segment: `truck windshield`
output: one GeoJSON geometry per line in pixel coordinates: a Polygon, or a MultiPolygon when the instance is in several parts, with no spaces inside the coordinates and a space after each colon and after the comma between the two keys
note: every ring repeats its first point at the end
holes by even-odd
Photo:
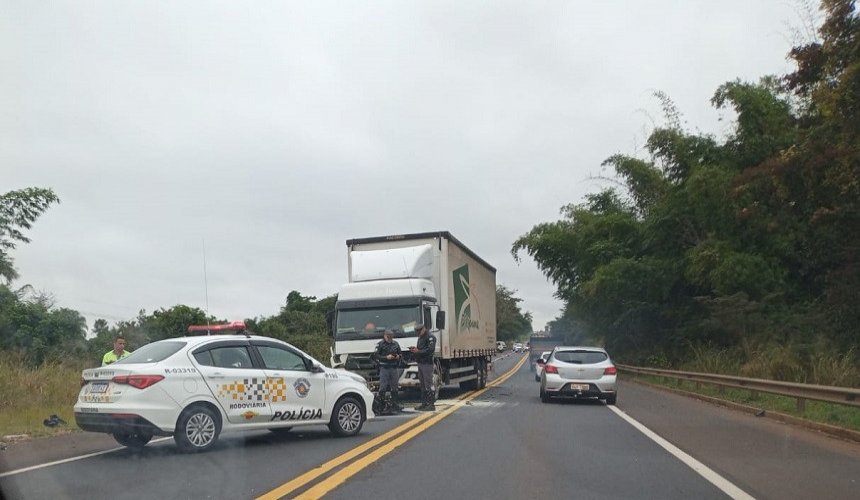
{"type": "Polygon", "coordinates": [[[396,337],[415,336],[415,326],[421,319],[421,307],[417,304],[374,308],[348,309],[339,310],[337,315],[336,340],[347,340],[371,338],[382,338],[382,334],[385,329],[391,329],[396,337]]]}

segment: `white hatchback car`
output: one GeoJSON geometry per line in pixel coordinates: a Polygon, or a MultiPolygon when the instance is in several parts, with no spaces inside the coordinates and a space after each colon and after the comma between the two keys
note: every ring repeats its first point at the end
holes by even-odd
{"type": "Polygon", "coordinates": [[[537,364],[543,364],[543,369],[540,379],[540,397],[542,402],[550,402],[552,397],[593,398],[605,399],[607,405],[615,405],[617,398],[616,380],[617,370],[605,349],[594,347],[556,347],[546,361],[538,360],[537,364]]]}
{"type": "Polygon", "coordinates": [[[342,370],[327,368],[307,354],[285,342],[270,338],[245,334],[186,337],[163,340],[143,346],[127,357],[108,366],[82,371],[82,387],[74,411],[77,424],[82,430],[112,434],[119,443],[130,448],[143,448],[154,435],[172,435],[178,447],[184,451],[205,451],[215,444],[221,431],[267,429],[277,433],[286,432],[294,426],[325,424],[335,436],[350,436],[358,433],[367,419],[374,418],[372,407],[373,396],[362,376],[342,370]]]}

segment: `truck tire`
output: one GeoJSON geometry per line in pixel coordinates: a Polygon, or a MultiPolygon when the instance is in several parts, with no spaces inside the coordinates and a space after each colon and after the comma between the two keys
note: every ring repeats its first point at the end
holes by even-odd
{"type": "Polygon", "coordinates": [[[438,400],[442,384],[442,377],[441,368],[438,362],[434,364],[433,382],[434,394],[434,400],[438,400]]]}
{"type": "Polygon", "coordinates": [[[486,359],[480,359],[480,369],[478,373],[478,388],[482,389],[486,388],[488,376],[488,365],[486,359]]]}

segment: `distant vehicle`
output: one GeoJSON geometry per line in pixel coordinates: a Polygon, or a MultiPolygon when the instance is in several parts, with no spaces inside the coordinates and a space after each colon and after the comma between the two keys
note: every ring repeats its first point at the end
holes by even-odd
{"type": "MultiPolygon", "coordinates": [[[[541,379],[541,374],[543,370],[543,364],[536,361],[535,366],[536,373],[535,380],[539,382],[541,379]]],[[[549,357],[552,351],[546,351],[542,353],[538,359],[543,361],[545,363],[549,357]]]]}
{"type": "Polygon", "coordinates": [[[513,344],[513,351],[516,352],[520,352],[523,350],[523,346],[521,343],[517,342],[513,344]]]}
{"type": "Polygon", "coordinates": [[[540,381],[540,397],[542,402],[547,403],[554,397],[587,398],[597,398],[605,400],[607,405],[614,405],[617,399],[616,380],[617,370],[605,349],[594,347],[556,347],[546,361],[538,360],[538,364],[543,366],[540,381]]]}
{"type": "Polygon", "coordinates": [[[565,341],[564,337],[560,335],[555,336],[551,335],[531,335],[529,340],[530,352],[529,356],[530,368],[532,371],[536,371],[536,360],[540,357],[541,353],[551,351],[556,347],[564,345],[565,341]]]}
{"type": "Polygon", "coordinates": [[[507,346],[505,342],[503,341],[498,341],[496,344],[497,351],[500,352],[504,352],[507,348],[507,346]]]}
{"type": "MultiPolygon", "coordinates": [[[[112,434],[121,445],[136,449],[142,448],[156,435],[172,435],[181,451],[198,452],[212,448],[222,431],[267,429],[277,434],[287,432],[294,426],[325,425],[337,436],[351,436],[359,433],[365,420],[375,418],[372,409],[373,395],[361,377],[346,371],[324,367],[315,359],[289,344],[269,337],[233,334],[173,338],[145,345],[128,356],[106,367],[83,370],[82,385],[74,411],[77,424],[82,430],[112,434]]],[[[244,324],[237,322],[227,325],[193,327],[189,330],[244,330],[244,324]]]]}
{"type": "MultiPolygon", "coordinates": [[[[424,324],[436,338],[434,387],[457,383],[462,389],[471,390],[485,387],[492,355],[496,352],[496,270],[448,232],[425,233],[384,236],[346,240],[349,281],[339,289],[333,322],[334,344],[331,357],[331,367],[346,369],[364,376],[373,388],[378,382],[376,367],[371,357],[386,328],[392,329],[395,339],[404,351],[416,345],[418,336],[415,330],[417,324],[424,324]]],[[[399,382],[401,387],[418,388],[417,364],[412,363],[404,369],[399,382]]]]}

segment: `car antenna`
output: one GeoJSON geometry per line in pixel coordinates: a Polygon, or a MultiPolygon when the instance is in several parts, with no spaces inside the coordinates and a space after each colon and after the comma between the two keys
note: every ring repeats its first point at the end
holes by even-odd
{"type": "MultiPolygon", "coordinates": [[[[203,273],[204,281],[204,293],[206,316],[206,322],[208,328],[210,325],[209,302],[208,297],[208,289],[207,268],[206,263],[205,240],[205,236],[202,240],[203,273]]],[[[211,330],[207,330],[207,335],[211,335],[211,330]]]]}

